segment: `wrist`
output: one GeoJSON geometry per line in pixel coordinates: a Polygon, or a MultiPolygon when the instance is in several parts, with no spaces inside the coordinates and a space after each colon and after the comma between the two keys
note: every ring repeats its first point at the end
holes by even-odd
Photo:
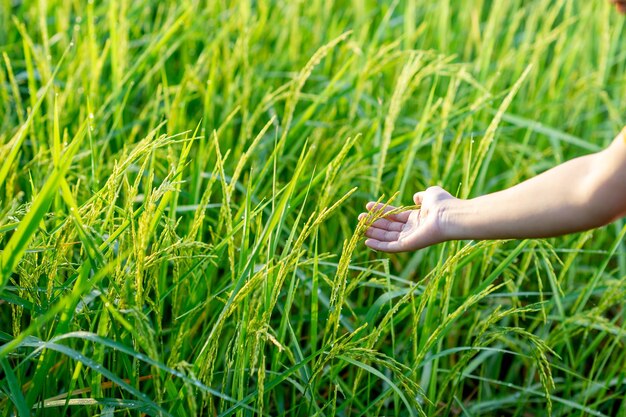
{"type": "Polygon", "coordinates": [[[471,211],[471,204],[470,200],[466,200],[455,198],[443,201],[439,210],[439,217],[441,235],[444,241],[470,239],[467,232],[466,221],[471,211]]]}

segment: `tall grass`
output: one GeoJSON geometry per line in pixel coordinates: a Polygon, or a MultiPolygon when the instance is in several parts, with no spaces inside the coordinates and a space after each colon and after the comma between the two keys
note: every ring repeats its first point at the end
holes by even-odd
{"type": "Polygon", "coordinates": [[[570,157],[600,149],[626,124],[626,55],[623,50],[624,19],[612,13],[609,2],[536,1],[292,1],[83,1],[0,1],[0,254],[0,415],[408,416],[626,416],[625,341],[626,255],[622,220],[603,229],[557,239],[504,242],[451,242],[413,253],[389,256],[371,252],[360,243],[365,224],[355,220],[367,200],[409,204],[413,193],[436,183],[465,198],[507,187],[570,157]]]}

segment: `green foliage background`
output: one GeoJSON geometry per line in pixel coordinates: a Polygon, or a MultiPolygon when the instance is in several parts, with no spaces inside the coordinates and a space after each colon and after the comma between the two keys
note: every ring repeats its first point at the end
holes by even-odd
{"type": "Polygon", "coordinates": [[[107,1],[0,1],[0,8],[0,324],[0,415],[57,415],[480,416],[624,416],[626,259],[623,221],[599,230],[557,239],[514,242],[451,242],[413,253],[389,256],[364,249],[356,218],[366,201],[380,199],[411,205],[411,194],[436,183],[465,198],[507,187],[572,157],[602,149],[626,123],[624,21],[606,1],[525,0],[401,1],[107,1]]]}

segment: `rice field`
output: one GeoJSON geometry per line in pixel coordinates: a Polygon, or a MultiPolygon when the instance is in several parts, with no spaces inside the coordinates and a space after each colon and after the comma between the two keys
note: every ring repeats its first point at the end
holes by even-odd
{"type": "Polygon", "coordinates": [[[0,416],[39,416],[613,416],[626,417],[626,254],[624,221],[593,231],[553,239],[449,242],[412,253],[390,255],[371,251],[362,244],[366,223],[356,220],[368,200],[408,206],[414,192],[439,184],[463,199],[506,188],[568,159],[601,149],[626,125],[626,17],[617,14],[609,1],[538,0],[267,1],[219,0],[0,0],[0,416]]]}

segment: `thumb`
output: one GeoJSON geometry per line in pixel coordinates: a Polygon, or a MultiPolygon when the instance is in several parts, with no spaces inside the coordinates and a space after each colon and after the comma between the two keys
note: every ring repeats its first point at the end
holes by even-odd
{"type": "Polygon", "coordinates": [[[421,205],[423,200],[424,194],[424,192],[419,192],[413,195],[414,204],[415,203],[417,205],[421,205]]]}

